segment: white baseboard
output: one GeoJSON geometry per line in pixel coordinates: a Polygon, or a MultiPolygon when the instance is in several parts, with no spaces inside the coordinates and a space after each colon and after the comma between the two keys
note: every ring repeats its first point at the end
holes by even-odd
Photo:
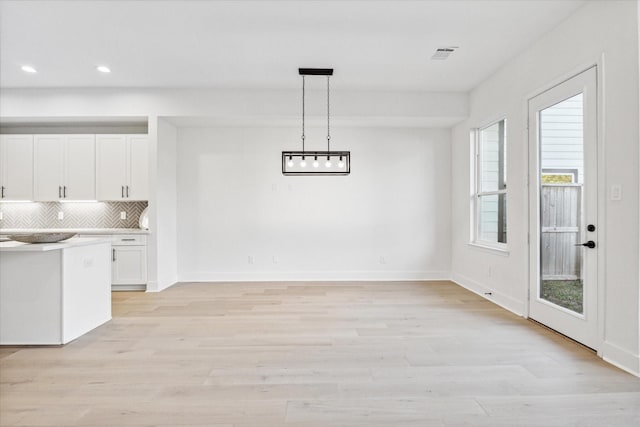
{"type": "Polygon", "coordinates": [[[609,363],[633,375],[640,377],[640,356],[607,341],[603,341],[599,354],[602,358],[609,363]]]}
{"type": "Polygon", "coordinates": [[[148,292],[160,292],[174,285],[178,282],[177,278],[174,278],[174,279],[167,282],[159,283],[161,282],[153,281],[149,281],[147,285],[146,290],[148,292]]]}
{"type": "Polygon", "coordinates": [[[111,285],[111,291],[145,291],[147,285],[141,284],[138,284],[134,285],[111,285]]]}
{"type": "Polygon", "coordinates": [[[445,271],[295,271],[291,272],[196,272],[181,274],[179,278],[179,282],[230,282],[247,281],[251,282],[272,281],[412,281],[435,280],[450,280],[450,271],[445,271]]]}
{"type": "Polygon", "coordinates": [[[452,273],[451,281],[502,307],[516,315],[524,317],[526,312],[525,302],[496,291],[474,280],[462,275],[456,273],[452,273]]]}

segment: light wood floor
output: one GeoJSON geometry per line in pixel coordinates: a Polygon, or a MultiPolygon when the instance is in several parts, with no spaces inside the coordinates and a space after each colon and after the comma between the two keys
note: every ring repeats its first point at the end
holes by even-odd
{"type": "Polygon", "coordinates": [[[390,283],[347,282],[343,283],[277,283],[179,284],[159,294],[113,293],[113,321],[61,348],[0,348],[0,425],[5,426],[280,426],[640,426],[640,380],[601,361],[590,351],[550,331],[514,315],[449,282],[412,282],[390,283]]]}

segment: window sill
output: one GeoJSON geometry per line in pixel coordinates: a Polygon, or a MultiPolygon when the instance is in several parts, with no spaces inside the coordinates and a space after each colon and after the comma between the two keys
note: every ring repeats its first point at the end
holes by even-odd
{"type": "Polygon", "coordinates": [[[475,249],[485,252],[497,255],[508,257],[510,253],[506,247],[502,248],[502,247],[491,246],[486,244],[475,242],[469,242],[467,245],[475,249]]]}

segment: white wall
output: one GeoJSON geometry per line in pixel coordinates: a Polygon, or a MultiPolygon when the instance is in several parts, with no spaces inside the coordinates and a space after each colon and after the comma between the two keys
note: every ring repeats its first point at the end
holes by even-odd
{"type": "MultiPolygon", "coordinates": [[[[178,267],[180,281],[215,280],[316,280],[441,279],[449,276],[450,197],[449,192],[449,132],[444,130],[389,128],[332,128],[332,148],[352,150],[352,172],[350,176],[324,177],[294,177],[281,175],[280,151],[299,148],[299,127],[247,127],[243,128],[180,128],[178,132],[178,267]],[[247,262],[250,255],[255,263],[247,262]]],[[[324,143],[324,129],[308,129],[308,147],[324,143]]]]}
{"type": "Polygon", "coordinates": [[[152,228],[157,236],[157,276],[154,283],[149,283],[148,290],[162,290],[178,281],[177,262],[177,192],[176,188],[177,178],[176,170],[177,166],[177,128],[160,117],[157,126],[157,165],[155,195],[156,203],[151,207],[155,209],[154,216],[156,223],[152,228]]]}
{"type": "Polygon", "coordinates": [[[590,1],[575,14],[493,75],[470,93],[470,118],[452,129],[452,268],[454,280],[481,294],[491,291],[495,301],[520,314],[527,314],[528,266],[527,239],[527,159],[526,100],[564,78],[569,77],[589,65],[600,62],[600,88],[603,96],[600,113],[601,145],[602,154],[599,169],[601,173],[599,232],[601,304],[600,311],[603,340],[600,350],[603,357],[635,373],[640,373],[639,350],[639,241],[638,110],[638,49],[637,2],[623,1],[590,1]],[[470,155],[469,129],[486,124],[501,117],[507,117],[507,142],[509,187],[508,204],[508,255],[469,246],[470,179],[469,172],[470,155]],[[606,189],[615,184],[623,186],[623,201],[610,201],[606,189]]]}

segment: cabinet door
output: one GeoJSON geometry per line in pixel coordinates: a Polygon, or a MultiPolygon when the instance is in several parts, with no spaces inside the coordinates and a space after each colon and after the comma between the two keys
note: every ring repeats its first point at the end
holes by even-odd
{"type": "Polygon", "coordinates": [[[112,246],[112,284],[147,284],[146,246],[112,246]]]}
{"type": "Polygon", "coordinates": [[[65,152],[64,189],[65,199],[74,200],[96,200],[96,194],[95,139],[95,135],[69,135],[66,137],[65,152]]]}
{"type": "Polygon", "coordinates": [[[98,200],[106,201],[113,200],[121,200],[125,199],[126,174],[127,143],[125,135],[96,135],[96,195],[98,200]]]}
{"type": "Polygon", "coordinates": [[[149,169],[148,165],[149,161],[148,138],[146,135],[133,135],[128,137],[129,147],[129,177],[128,200],[148,200],[148,181],[149,169]]]}
{"type": "Polygon", "coordinates": [[[63,173],[64,163],[63,159],[64,145],[64,135],[34,135],[34,147],[35,151],[34,158],[35,183],[34,190],[34,200],[39,201],[57,201],[63,198],[63,173]]]}
{"type": "Polygon", "coordinates": [[[33,139],[33,135],[0,135],[0,185],[2,188],[2,192],[1,196],[3,200],[33,200],[33,164],[34,160],[33,139]]]}

